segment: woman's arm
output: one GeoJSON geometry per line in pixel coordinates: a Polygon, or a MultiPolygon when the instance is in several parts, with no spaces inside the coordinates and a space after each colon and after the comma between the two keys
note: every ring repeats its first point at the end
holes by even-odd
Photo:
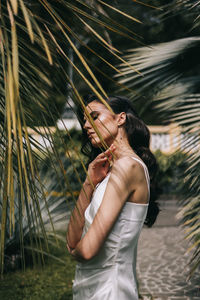
{"type": "Polygon", "coordinates": [[[115,162],[106,189],[102,202],[94,219],[93,222],[85,236],[80,241],[72,252],[72,255],[78,260],[84,259],[85,260],[89,260],[97,254],[105,240],[124,205],[127,200],[131,194],[135,191],[136,187],[140,185],[141,177],[144,177],[143,171],[141,171],[141,168],[132,158],[125,157],[115,162]]]}
{"type": "Polygon", "coordinates": [[[70,218],[70,221],[68,226],[67,235],[66,240],[67,238],[67,247],[70,252],[76,247],[81,238],[84,225],[85,222],[84,215],[86,209],[90,203],[93,192],[96,185],[104,179],[107,174],[109,170],[109,162],[112,157],[111,151],[114,151],[114,147],[112,145],[108,150],[101,154],[97,156],[95,160],[89,165],[88,171],[88,175],[84,184],[81,191],[75,207],[70,218]]]}
{"type": "Polygon", "coordinates": [[[66,236],[67,242],[68,250],[70,250],[74,249],[79,241],[80,241],[84,224],[84,213],[90,202],[92,195],[94,189],[91,183],[86,179],[84,183],[80,193],[74,209],[71,215],[70,220],[68,227],[67,234],[67,238],[66,236]]]}

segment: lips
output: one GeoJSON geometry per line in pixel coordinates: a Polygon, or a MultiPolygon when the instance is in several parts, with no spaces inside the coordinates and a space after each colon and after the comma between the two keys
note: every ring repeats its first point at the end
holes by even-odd
{"type": "Polygon", "coordinates": [[[87,135],[88,133],[88,137],[90,137],[96,133],[94,132],[88,132],[87,135]]]}
{"type": "Polygon", "coordinates": [[[94,134],[94,132],[89,131],[88,134],[89,135],[94,134]]]}
{"type": "Polygon", "coordinates": [[[88,138],[91,140],[96,140],[97,136],[95,132],[89,132],[88,134],[88,138]]]}

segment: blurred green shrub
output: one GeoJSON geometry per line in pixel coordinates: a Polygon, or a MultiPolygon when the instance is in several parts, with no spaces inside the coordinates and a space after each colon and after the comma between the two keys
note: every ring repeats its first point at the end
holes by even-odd
{"type": "MultiPolygon", "coordinates": [[[[68,150],[76,150],[80,152],[81,145],[82,133],[81,131],[74,128],[68,131],[68,132],[64,130],[59,130],[57,129],[53,135],[53,140],[57,150],[62,153],[68,150]]],[[[83,156],[80,157],[83,159],[83,156]]]]}
{"type": "MultiPolygon", "coordinates": [[[[80,145],[81,133],[76,130],[72,130],[69,135],[63,131],[56,131],[52,138],[52,142],[54,145],[54,151],[49,147],[47,156],[38,162],[37,167],[39,176],[35,177],[35,185],[38,190],[37,199],[34,193],[30,193],[31,200],[29,204],[32,214],[29,216],[26,208],[23,215],[19,215],[19,207],[16,205],[15,214],[15,226],[11,235],[9,226],[10,220],[10,214],[7,215],[7,227],[5,238],[5,262],[4,266],[5,272],[20,268],[24,265],[26,266],[42,262],[49,253],[40,253],[35,249],[38,243],[45,245],[45,241],[41,233],[43,228],[45,228],[49,245],[57,247],[54,236],[54,232],[51,224],[51,220],[54,225],[54,229],[57,233],[57,239],[63,240],[63,235],[59,232],[66,231],[67,225],[67,221],[74,204],[78,197],[81,187],[86,175],[83,166],[87,161],[80,152],[80,145]],[[42,222],[39,214],[34,210],[36,203],[40,208],[42,222]],[[24,248],[21,247],[21,241],[22,237],[24,242],[24,248]]],[[[16,181],[15,188],[15,196],[17,200],[20,196],[20,188],[16,181]]]]}
{"type": "Polygon", "coordinates": [[[180,193],[183,186],[183,175],[186,156],[187,155],[182,152],[178,151],[174,153],[169,155],[165,154],[158,150],[154,153],[154,154],[157,160],[159,171],[158,169],[157,178],[157,182],[159,194],[164,195],[171,195],[178,196],[180,193]]]}

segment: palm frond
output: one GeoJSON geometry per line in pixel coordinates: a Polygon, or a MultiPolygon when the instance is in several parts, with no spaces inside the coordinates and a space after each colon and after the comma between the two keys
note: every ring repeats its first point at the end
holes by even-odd
{"type": "MultiPolygon", "coordinates": [[[[117,74],[120,83],[125,85],[131,89],[135,88],[139,96],[143,96],[147,92],[149,96],[157,94],[165,88],[183,78],[191,71],[198,68],[200,64],[200,60],[198,54],[200,47],[200,37],[192,37],[154,45],[128,50],[128,53],[125,57],[126,61],[134,68],[140,72],[142,76],[140,76],[136,73],[132,72],[132,70],[123,64],[120,65],[120,70],[122,74],[117,74]],[[188,65],[188,59],[190,62],[188,65]]],[[[198,74],[195,80],[199,79],[198,74]]]]}
{"type": "Polygon", "coordinates": [[[183,0],[185,1],[179,0],[175,0],[170,3],[163,6],[164,13],[163,11],[160,16],[161,20],[165,18],[169,18],[173,16],[182,15],[180,14],[185,15],[191,18],[192,19],[194,24],[193,25],[191,29],[191,30],[199,26],[200,24],[200,1],[198,0],[190,1],[192,0],[183,0]]]}
{"type": "MultiPolygon", "coordinates": [[[[67,174],[72,164],[74,172],[78,175],[77,166],[70,155],[70,151],[66,151],[68,158],[67,171],[65,160],[61,158],[53,136],[49,129],[41,135],[45,142],[48,137],[50,147],[44,147],[28,134],[27,124],[34,129],[36,125],[55,125],[61,111],[55,109],[52,114],[55,99],[59,96],[63,97],[70,96],[74,102],[84,108],[84,104],[78,84],[84,84],[84,88],[92,91],[104,103],[103,97],[106,93],[94,73],[85,57],[84,52],[90,53],[91,63],[96,56],[113,69],[118,70],[102,54],[102,49],[124,62],[118,49],[111,44],[110,32],[135,40],[139,38],[133,31],[122,26],[113,15],[120,15],[135,22],[136,18],[120,11],[118,8],[100,1],[63,1],[40,1],[8,0],[1,3],[0,38],[0,116],[1,144],[0,155],[1,185],[0,198],[1,240],[0,257],[1,273],[3,272],[5,259],[4,253],[12,252],[12,245],[16,245],[24,267],[26,263],[25,251],[31,244],[33,259],[36,260],[35,249],[40,253],[42,261],[49,248],[49,241],[46,226],[51,227],[52,232],[56,233],[54,222],[59,224],[66,215],[61,213],[62,219],[58,218],[58,212],[67,210],[63,203],[63,199],[71,201],[76,198],[67,174]],[[45,191],[45,187],[39,166],[45,157],[49,158],[56,175],[51,178],[58,176],[63,192],[63,198],[54,200],[45,191]],[[99,44],[99,52],[93,51],[87,41],[92,41],[99,44]],[[68,73],[69,68],[73,74],[73,79],[68,73]],[[106,6],[106,12],[99,7],[106,6]],[[112,11],[112,16],[108,13],[112,11]]],[[[84,161],[81,157],[81,166],[84,170],[84,161]]],[[[80,189],[81,177],[76,184],[80,189]]],[[[91,117],[87,116],[92,123],[91,117]]]]}

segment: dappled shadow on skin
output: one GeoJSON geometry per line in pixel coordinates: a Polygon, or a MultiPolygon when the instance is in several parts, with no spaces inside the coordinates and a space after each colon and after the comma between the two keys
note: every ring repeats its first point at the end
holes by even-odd
{"type": "MultiPolygon", "coordinates": [[[[90,265],[89,260],[97,255],[100,260],[100,254],[98,252],[106,241],[107,237],[113,234],[117,236],[121,234],[113,229],[117,222],[126,204],[142,204],[146,205],[146,203],[134,202],[130,201],[135,192],[132,182],[133,179],[130,175],[130,169],[127,174],[126,168],[117,166],[119,167],[113,166],[111,171],[97,187],[94,193],[94,198],[90,205],[89,209],[87,213],[91,214],[88,222],[86,221],[86,229],[83,236],[87,235],[87,243],[84,244],[87,249],[86,253],[93,253],[91,258],[90,254],[86,260],[90,265]],[[88,227],[87,222],[91,223],[91,217],[93,220],[92,226],[88,227]],[[96,198],[101,197],[96,200],[96,198]]],[[[138,169],[136,169],[137,175],[139,179],[136,183],[136,187],[138,183],[142,186],[137,193],[134,199],[139,200],[148,198],[148,186],[146,175],[138,169]]],[[[135,219],[130,220],[134,222],[144,222],[140,218],[140,214],[142,213],[143,209],[134,206],[135,213],[133,214],[132,206],[127,206],[125,214],[127,211],[131,212],[135,219]],[[137,215],[138,211],[139,215],[137,215]]],[[[123,163],[130,163],[130,157],[124,159],[123,163]]],[[[142,164],[135,166],[143,169],[142,164]]]]}
{"type": "MultiPolygon", "coordinates": [[[[106,238],[112,230],[114,225],[118,218],[122,209],[125,203],[123,195],[125,190],[128,196],[129,192],[128,191],[131,186],[125,185],[121,185],[121,182],[127,182],[127,173],[123,170],[118,170],[114,169],[116,170],[112,170],[112,173],[105,188],[105,192],[104,195],[106,198],[102,200],[103,206],[98,209],[100,207],[97,207],[97,213],[94,219],[96,224],[95,229],[96,239],[91,238],[91,240],[88,240],[88,251],[94,248],[98,248],[98,245],[95,245],[95,241],[97,244],[102,241],[101,247],[102,246],[106,238]],[[117,205],[119,208],[113,219],[112,215],[113,211],[116,207],[117,205]],[[110,228],[108,232],[107,228],[110,228]]],[[[104,184],[103,181],[99,185],[104,184]]],[[[97,192],[98,194],[98,186],[97,188],[97,192]]]]}

